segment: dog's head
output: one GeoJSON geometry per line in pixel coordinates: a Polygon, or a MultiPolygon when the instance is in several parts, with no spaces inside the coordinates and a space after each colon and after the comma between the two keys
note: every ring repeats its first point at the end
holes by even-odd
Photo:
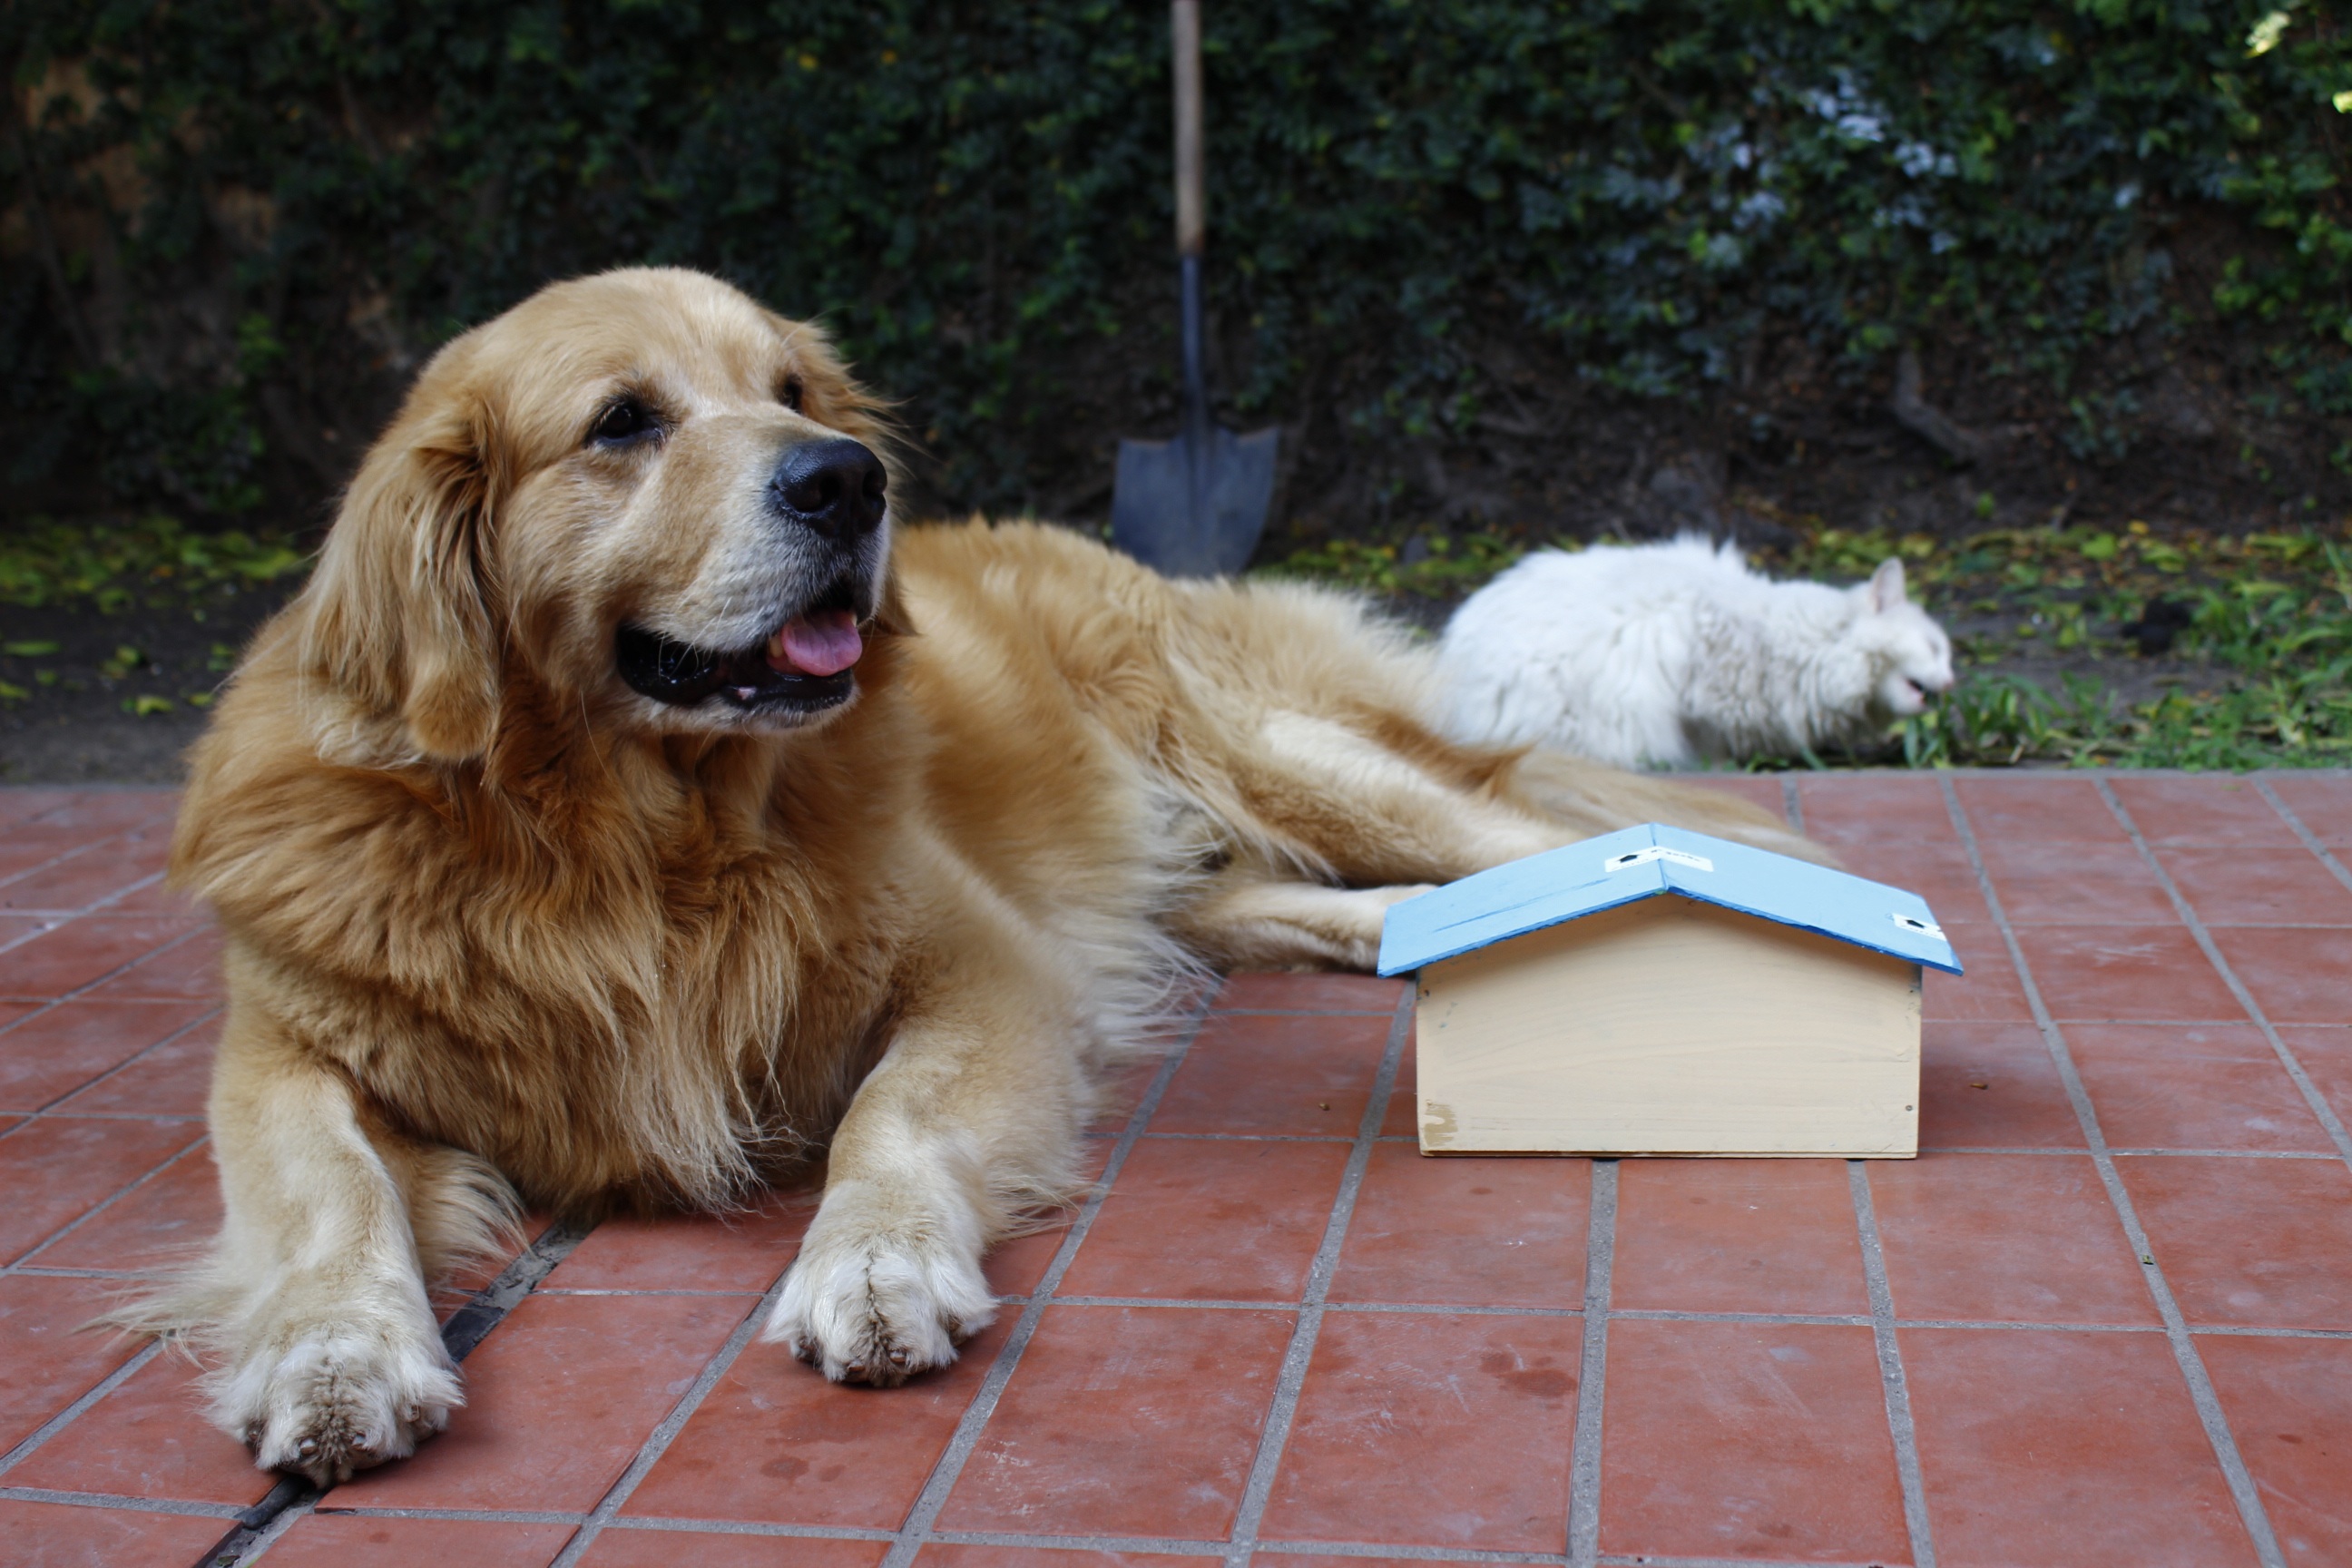
{"type": "Polygon", "coordinates": [[[552,286],[439,352],[354,479],[321,557],[304,631],[304,666],[377,717],[397,720],[414,753],[455,761],[486,752],[520,684],[546,698],[545,708],[646,733],[780,731],[820,723],[856,699],[866,640],[885,609],[892,479],[876,402],[855,385],[821,330],[782,319],[718,279],[678,269],[627,269],[552,286]]]}

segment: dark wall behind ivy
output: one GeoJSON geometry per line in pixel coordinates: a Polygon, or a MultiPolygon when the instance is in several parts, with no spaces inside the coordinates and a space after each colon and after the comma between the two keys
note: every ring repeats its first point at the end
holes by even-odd
{"type": "MultiPolygon", "coordinates": [[[[630,261],[713,269],[791,312],[822,315],[927,443],[940,506],[1099,510],[1112,435],[1169,421],[1171,305],[1165,7],[1141,0],[14,0],[0,26],[16,93],[0,255],[0,394],[10,421],[10,510],[156,504],[195,516],[320,508],[423,354],[550,279],[630,261]]],[[[1700,408],[1734,395],[1792,342],[1832,380],[1883,383],[1899,349],[1916,344],[2071,420],[2081,455],[2122,462],[2150,438],[2138,407],[2148,359],[2105,352],[2222,325],[2241,348],[2237,393],[2333,447],[2352,431],[2352,214],[2340,183],[2351,152],[2352,32],[2340,10],[2300,0],[2267,50],[2249,52],[2270,0],[1209,0],[1213,261],[1226,417],[1319,426],[1331,463],[1471,439],[1509,395],[1496,364],[1538,357],[1606,402],[1700,408]]]]}

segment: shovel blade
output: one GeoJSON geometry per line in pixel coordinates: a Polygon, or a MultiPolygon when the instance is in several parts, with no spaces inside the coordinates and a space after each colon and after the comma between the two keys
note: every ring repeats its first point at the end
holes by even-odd
{"type": "Polygon", "coordinates": [[[1119,445],[1112,514],[1112,542],[1143,563],[1170,575],[1209,576],[1234,574],[1245,566],[1263,531],[1274,483],[1279,429],[1272,428],[1239,435],[1213,426],[1202,450],[1189,434],[1159,442],[1122,440],[1119,445]]]}

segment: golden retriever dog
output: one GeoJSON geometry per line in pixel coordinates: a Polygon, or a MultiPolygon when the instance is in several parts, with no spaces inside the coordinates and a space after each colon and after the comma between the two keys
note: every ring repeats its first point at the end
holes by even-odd
{"type": "Polygon", "coordinates": [[[258,1458],[325,1484],[413,1450],[462,1400],[426,1295],[432,1279],[493,1245],[523,1203],[562,1213],[728,1205],[823,1161],[824,1194],[764,1332],[833,1378],[890,1384],[946,1363],[993,1310],[979,1265],[991,1244],[1070,1195],[1096,1069],[1144,1040],[1171,979],[1208,966],[1369,966],[1387,906],[1419,888],[1636,821],[1661,818],[1801,854],[1817,852],[1738,800],[1550,756],[1447,744],[1424,723],[1429,659],[1341,596],[1299,585],[1168,581],[1071,531],[1030,524],[899,529],[878,414],[820,333],[694,272],[636,269],[556,285],[440,351],[352,481],[308,587],[251,646],[193,760],[173,870],[220,919],[230,999],[209,1108],[226,1217],[206,1261],[131,1320],[191,1340],[214,1360],[211,1415],[258,1458]]]}

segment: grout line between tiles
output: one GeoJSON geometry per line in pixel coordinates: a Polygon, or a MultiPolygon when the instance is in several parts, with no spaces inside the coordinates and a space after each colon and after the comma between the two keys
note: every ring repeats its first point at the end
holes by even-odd
{"type": "MultiPolygon", "coordinates": [[[[593,1224],[558,1220],[546,1226],[488,1283],[477,1291],[439,1328],[443,1342],[453,1361],[461,1363],[527,1295],[575,1249],[593,1227],[593,1224]]],[[[276,1486],[260,1501],[238,1513],[236,1525],[196,1560],[194,1568],[239,1568],[255,1561],[292,1526],[292,1518],[316,1510],[323,1498],[331,1495],[296,1475],[281,1475],[276,1486]]]]}
{"type": "Polygon", "coordinates": [[[1599,1559],[1602,1424],[1608,1326],[1611,1310],[1618,1199],[1618,1161],[1595,1159],[1591,1165],[1591,1188],[1583,1307],[1585,1321],[1573,1441],[1566,1558],[1571,1568],[1591,1568],[1599,1559]]]}
{"type": "Polygon", "coordinates": [[[605,1493],[548,1568],[572,1568],[617,1514],[735,1361],[773,1309],[790,1270],[789,1261],[703,1369],[680,1400],[649,1435],[626,1470],[605,1493]]]}
{"type": "Polygon", "coordinates": [[[2197,911],[2158,858],[2111,784],[2103,778],[2093,782],[2113,815],[2126,832],[2145,864],[2155,875],[2200,950],[2262,1033],[2315,1117],[2328,1134],[2341,1160],[2352,1167],[2352,1133],[2310,1078],[2306,1070],[2221,950],[2197,911]]]}
{"type": "Polygon", "coordinates": [[[1059,1284],[1087,1237],[1112,1187],[1200,1030],[1207,1009],[1197,1005],[1181,1037],[1167,1053],[1114,1147],[1102,1172],[1008,1335],[901,1526],[881,1568],[908,1568],[930,1535],[936,1521],[1003,1393],[1059,1284]]]}
{"type": "Polygon", "coordinates": [[[0,1500],[37,1502],[127,1511],[222,1519],[236,1519],[241,1511],[236,1505],[177,1500],[159,1500],[124,1495],[58,1490],[48,1489],[0,1486],[0,1500]]]}
{"type": "Polygon", "coordinates": [[[2352,889],[2352,872],[2316,835],[2276,792],[2269,778],[2263,774],[2256,774],[2252,781],[2259,791],[2310,852],[2348,889],[2352,889]]]}
{"type": "Polygon", "coordinates": [[[2266,1511],[2172,1291],[2109,1150],[2094,1105],[2077,1070],[2063,1032],[2050,1014],[2014,929],[2006,917],[1967,812],[1949,776],[1938,778],[1949,816],[1978,879],[1979,886],[2084,1136],[2093,1161],[2142,1269],[2194,1405],[2263,1568],[2284,1568],[2284,1560],[2266,1511]]]}
{"type": "Polygon", "coordinates": [[[1784,816],[1792,830],[1801,836],[1805,832],[1803,809],[1797,776],[1794,773],[1783,773],[1781,780],[1784,816]]]}
{"type": "MultiPolygon", "coordinates": [[[[10,916],[33,918],[56,922],[42,929],[47,931],[83,916],[105,913],[123,899],[161,883],[167,874],[159,870],[127,883],[85,905],[75,908],[12,909],[0,911],[10,916]]],[[[163,918],[187,918],[183,916],[163,918]]]]}
{"type": "Polygon", "coordinates": [[[1855,1215],[1888,1426],[1893,1442],[1914,1568],[1936,1568],[1936,1556],[1906,1372],[1895,1331],[1895,1317],[1882,1242],[1865,1165],[1861,1160],[1847,1161],[1849,1186],[1855,1215]]]}
{"type": "Polygon", "coordinates": [[[1380,1129],[1384,1121],[1414,1013],[1414,992],[1409,987],[1397,1003],[1381,1061],[1358,1128],[1349,1160],[1297,1306],[1298,1314],[1278,1375],[1273,1398],[1231,1532],[1226,1562],[1230,1568],[1247,1568],[1291,1426],[1320,1328],[1327,1297],[1380,1129]]]}
{"type": "MultiPolygon", "coordinates": [[[[136,1064],[178,1041],[193,1031],[222,1016],[226,1009],[223,1006],[215,1005],[100,1074],[87,1079],[47,1102],[31,1114],[38,1117],[59,1112],[65,1102],[99,1085],[120,1075],[136,1064]]],[[[134,1116],[138,1113],[96,1113],[64,1110],[65,1115],[102,1115],[134,1116]]],[[[202,1120],[202,1112],[192,1119],[202,1120]]]]}

